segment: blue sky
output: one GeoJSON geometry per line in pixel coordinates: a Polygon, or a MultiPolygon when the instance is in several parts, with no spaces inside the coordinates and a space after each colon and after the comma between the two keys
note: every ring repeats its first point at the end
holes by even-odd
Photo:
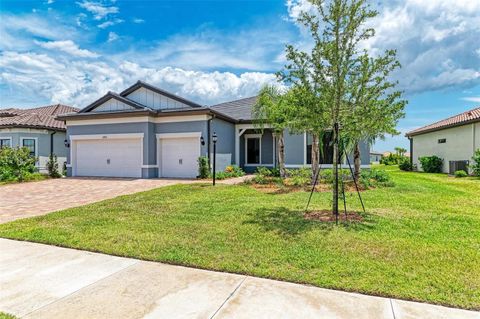
{"type": "MultiPolygon", "coordinates": [[[[56,103],[62,103],[82,107],[109,91],[120,91],[140,79],[207,105],[253,95],[266,83],[276,83],[274,73],[284,66],[284,44],[290,43],[302,48],[308,47],[309,41],[303,29],[293,21],[300,11],[312,9],[306,0],[268,1],[130,1],[93,0],[63,1],[57,0],[23,1],[0,0],[0,107],[28,107],[56,103]]],[[[412,0],[400,1],[390,0],[373,3],[381,14],[370,22],[377,31],[377,36],[363,45],[373,53],[396,47],[402,67],[394,76],[409,102],[405,119],[401,120],[398,127],[402,134],[376,143],[374,147],[378,151],[390,150],[397,146],[407,146],[405,132],[480,105],[480,1],[452,0],[412,0]]]]}

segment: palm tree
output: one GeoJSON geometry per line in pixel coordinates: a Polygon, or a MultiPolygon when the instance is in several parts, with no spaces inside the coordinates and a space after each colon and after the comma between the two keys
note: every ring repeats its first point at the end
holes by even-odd
{"type": "Polygon", "coordinates": [[[257,101],[253,107],[252,112],[255,125],[263,130],[267,126],[272,129],[272,134],[274,135],[277,145],[276,150],[277,154],[278,167],[282,178],[286,177],[285,162],[284,131],[288,126],[288,113],[286,109],[287,105],[283,94],[279,88],[271,85],[267,85],[260,90],[257,101]]]}

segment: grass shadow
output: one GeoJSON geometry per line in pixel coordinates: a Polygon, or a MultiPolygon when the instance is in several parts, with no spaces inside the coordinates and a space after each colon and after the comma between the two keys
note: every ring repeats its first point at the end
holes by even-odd
{"type": "Polygon", "coordinates": [[[372,214],[366,213],[367,214],[362,213],[363,221],[359,222],[355,222],[349,221],[345,222],[341,222],[337,225],[333,222],[323,222],[305,219],[303,211],[293,210],[283,207],[276,207],[272,208],[260,208],[249,214],[249,218],[242,223],[247,224],[252,224],[260,226],[264,231],[273,232],[285,237],[293,237],[309,231],[313,229],[319,229],[325,231],[330,231],[335,227],[342,227],[349,231],[359,231],[373,229],[376,222],[372,214]]]}

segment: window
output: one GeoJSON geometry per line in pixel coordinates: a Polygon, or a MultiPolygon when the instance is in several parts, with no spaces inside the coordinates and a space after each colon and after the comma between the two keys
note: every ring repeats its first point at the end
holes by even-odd
{"type": "Polygon", "coordinates": [[[1,138],[0,141],[0,149],[6,147],[11,147],[11,139],[9,138],[1,138]]]}
{"type": "MultiPolygon", "coordinates": [[[[321,145],[319,160],[320,164],[333,164],[333,150],[332,133],[328,132],[323,135],[323,139],[321,145]]],[[[311,164],[312,141],[312,135],[307,134],[306,157],[306,164],[311,164]]],[[[339,150],[340,154],[343,151],[339,150]]],[[[341,157],[341,154],[338,156],[341,157]]]]}
{"type": "Polygon", "coordinates": [[[22,140],[22,146],[28,148],[30,152],[30,156],[35,157],[36,155],[36,140],[34,139],[30,139],[26,138],[22,140]]]}
{"type": "Polygon", "coordinates": [[[260,164],[261,162],[260,157],[261,159],[260,147],[261,149],[261,143],[260,136],[256,137],[250,137],[246,136],[245,138],[246,146],[246,164],[260,164]]]}
{"type": "Polygon", "coordinates": [[[438,143],[441,144],[442,143],[446,143],[446,139],[444,138],[440,139],[438,139],[438,143]]]}

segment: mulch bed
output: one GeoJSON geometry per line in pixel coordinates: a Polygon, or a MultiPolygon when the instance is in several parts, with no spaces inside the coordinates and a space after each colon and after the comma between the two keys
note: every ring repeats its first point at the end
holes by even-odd
{"type": "MultiPolygon", "coordinates": [[[[305,219],[323,222],[335,222],[335,216],[331,210],[321,210],[319,211],[313,211],[305,213],[304,216],[305,219]]],[[[359,222],[363,221],[363,217],[356,212],[352,211],[347,211],[347,215],[343,210],[339,212],[338,217],[339,221],[350,221],[359,222]]]]}

